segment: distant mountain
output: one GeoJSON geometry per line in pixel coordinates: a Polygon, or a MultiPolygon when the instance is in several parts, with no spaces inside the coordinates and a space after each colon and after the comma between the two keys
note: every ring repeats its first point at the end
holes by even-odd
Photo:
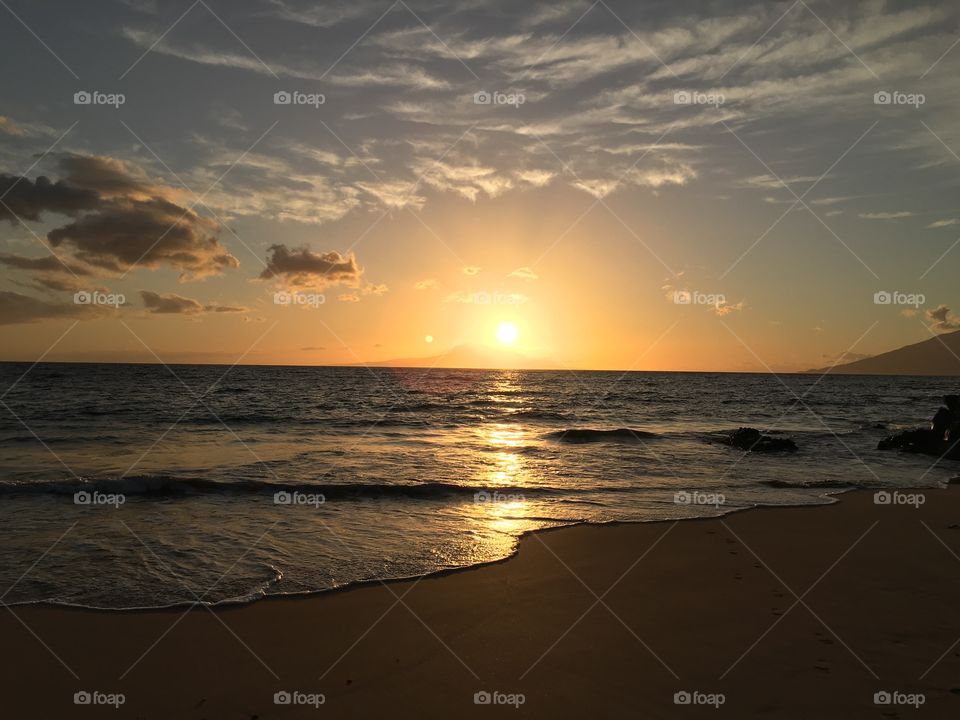
{"type": "Polygon", "coordinates": [[[470,345],[459,345],[440,355],[421,358],[405,358],[371,362],[354,363],[354,365],[377,367],[453,368],[529,369],[564,369],[561,365],[547,360],[531,358],[512,350],[481,347],[470,345]]]}
{"type": "Polygon", "coordinates": [[[839,365],[832,369],[824,368],[807,371],[814,373],[823,373],[829,371],[833,374],[917,375],[938,375],[947,376],[960,375],[960,330],[945,334],[872,357],[845,364],[839,365]]]}

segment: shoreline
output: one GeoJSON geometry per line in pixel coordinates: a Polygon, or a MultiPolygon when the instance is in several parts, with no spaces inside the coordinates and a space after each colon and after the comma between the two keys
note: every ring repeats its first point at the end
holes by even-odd
{"type": "Polygon", "coordinates": [[[760,508],[689,520],[572,525],[524,534],[515,554],[501,560],[412,579],[368,583],[304,596],[280,596],[230,607],[131,611],[97,610],[49,605],[17,606],[0,615],[6,650],[0,663],[5,708],[15,717],[51,717],[224,718],[320,717],[313,706],[274,705],[273,694],[283,690],[325,696],[319,711],[331,717],[488,717],[502,711],[521,717],[614,716],[671,717],[904,717],[915,708],[875,706],[877,692],[921,693],[928,717],[949,717],[960,709],[960,631],[960,489],[915,490],[926,498],[921,506],[874,505],[871,490],[854,490],[827,504],[760,508]],[[123,694],[126,702],[117,709],[74,706],[72,694],[84,690],[123,694]],[[473,694],[485,691],[525,696],[521,707],[474,705],[473,694]],[[719,708],[673,704],[678,691],[725,696],[719,708]]]}
{"type": "MultiPolygon", "coordinates": [[[[722,519],[735,514],[767,509],[796,508],[817,508],[837,504],[843,494],[875,491],[880,488],[862,488],[852,487],[834,488],[824,487],[821,496],[825,502],[782,504],[759,504],[732,508],[718,515],[642,520],[613,520],[598,522],[588,520],[568,521],[556,521],[557,525],[521,531],[516,537],[516,543],[512,552],[501,558],[460,566],[431,571],[418,575],[360,580],[329,588],[286,593],[266,594],[256,597],[222,600],[215,603],[199,603],[187,601],[170,605],[118,608],[77,605],[46,600],[17,603],[5,603],[8,608],[45,608],[94,613],[136,614],[141,613],[179,613],[192,608],[223,610],[248,606],[263,602],[302,600],[366,587],[411,582],[457,574],[508,562],[518,555],[522,543],[527,537],[537,534],[544,534],[581,527],[610,527],[657,524],[698,522],[722,519]]],[[[921,491],[946,489],[953,481],[949,481],[941,486],[924,486],[904,489],[921,491]]]]}

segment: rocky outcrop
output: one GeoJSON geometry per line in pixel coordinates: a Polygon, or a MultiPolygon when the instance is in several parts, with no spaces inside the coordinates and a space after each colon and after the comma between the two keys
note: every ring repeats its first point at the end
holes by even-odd
{"type": "Polygon", "coordinates": [[[946,395],[944,399],[944,406],[938,409],[927,428],[918,428],[902,431],[889,436],[879,442],[878,450],[896,449],[908,452],[921,453],[960,461],[960,395],[946,395]]]}
{"type": "Polygon", "coordinates": [[[741,427],[727,435],[722,441],[725,444],[750,452],[794,452],[798,449],[796,444],[792,439],[775,437],[764,434],[755,428],[741,427]]]}

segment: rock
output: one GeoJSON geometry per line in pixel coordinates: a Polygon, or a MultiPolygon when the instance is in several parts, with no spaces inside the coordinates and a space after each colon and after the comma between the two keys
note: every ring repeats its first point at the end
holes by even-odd
{"type": "Polygon", "coordinates": [[[877,447],[881,450],[896,449],[908,452],[921,453],[960,461],[960,395],[945,395],[944,400],[945,406],[938,409],[931,421],[929,428],[918,428],[902,431],[889,436],[880,441],[877,447]]]}
{"type": "Polygon", "coordinates": [[[945,435],[946,457],[955,460],[960,460],[960,420],[953,420],[945,435]]]}
{"type": "Polygon", "coordinates": [[[954,420],[954,416],[952,412],[945,407],[940,407],[931,422],[931,428],[934,434],[940,438],[944,438],[947,431],[950,427],[954,420]]]}
{"type": "Polygon", "coordinates": [[[779,438],[764,434],[755,428],[741,427],[728,435],[722,442],[726,444],[746,451],[759,452],[794,452],[798,449],[796,443],[790,438],[779,438]]]}
{"type": "Polygon", "coordinates": [[[897,449],[905,451],[932,454],[938,454],[937,449],[942,445],[942,435],[939,439],[932,429],[918,428],[896,433],[881,440],[878,444],[877,449],[882,450],[897,449]]]}

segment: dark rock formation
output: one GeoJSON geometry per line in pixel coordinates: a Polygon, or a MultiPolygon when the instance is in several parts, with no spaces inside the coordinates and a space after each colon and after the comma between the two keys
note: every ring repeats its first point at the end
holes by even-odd
{"type": "Polygon", "coordinates": [[[946,395],[944,399],[945,406],[938,409],[931,421],[929,428],[918,428],[902,431],[881,440],[878,445],[879,450],[897,449],[907,452],[921,453],[960,461],[960,395],[946,395]]]}
{"type": "Polygon", "coordinates": [[[759,452],[794,452],[798,449],[796,444],[792,439],[775,437],[764,434],[754,428],[742,427],[730,433],[723,441],[723,443],[746,451],[759,452]]]}

